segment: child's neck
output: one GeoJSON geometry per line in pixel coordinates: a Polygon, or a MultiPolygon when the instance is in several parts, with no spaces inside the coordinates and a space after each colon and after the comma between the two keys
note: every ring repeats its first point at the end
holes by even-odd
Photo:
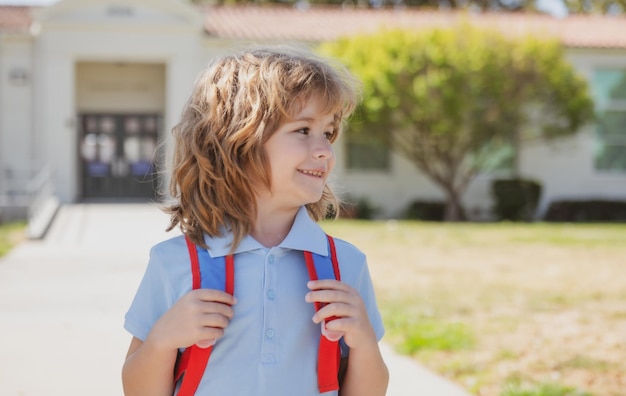
{"type": "Polygon", "coordinates": [[[285,238],[291,229],[297,213],[297,210],[280,211],[272,211],[259,209],[256,220],[251,230],[250,235],[257,241],[266,247],[273,247],[279,245],[285,238]]]}

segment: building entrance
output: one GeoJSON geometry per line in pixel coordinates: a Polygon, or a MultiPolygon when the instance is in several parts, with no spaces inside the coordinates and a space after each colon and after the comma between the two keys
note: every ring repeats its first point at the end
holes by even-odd
{"type": "Polygon", "coordinates": [[[156,157],[158,134],[162,117],[158,114],[79,114],[80,136],[79,150],[83,198],[113,198],[156,199],[158,195],[158,175],[156,171],[156,157]]]}

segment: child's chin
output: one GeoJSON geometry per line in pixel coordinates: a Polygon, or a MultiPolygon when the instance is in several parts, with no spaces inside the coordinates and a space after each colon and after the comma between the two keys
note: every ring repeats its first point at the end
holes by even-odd
{"type": "Polygon", "coordinates": [[[322,195],[320,193],[320,195],[314,198],[305,203],[308,204],[314,204],[318,203],[322,199],[322,195]]]}

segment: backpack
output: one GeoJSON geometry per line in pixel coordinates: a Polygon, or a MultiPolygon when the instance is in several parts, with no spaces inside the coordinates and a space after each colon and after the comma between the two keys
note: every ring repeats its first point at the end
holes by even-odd
{"type": "MultiPolygon", "coordinates": [[[[234,255],[212,258],[207,250],[195,245],[186,235],[185,237],[191,263],[192,279],[192,289],[205,288],[221,290],[230,294],[234,294],[234,255]]],[[[347,368],[347,345],[341,340],[330,340],[323,334],[320,339],[317,368],[319,392],[322,393],[339,389],[339,384],[347,368]],[[342,358],[342,350],[346,356],[342,358]]],[[[191,396],[195,394],[209,360],[213,347],[203,348],[193,345],[184,350],[179,356],[175,371],[175,381],[178,382],[182,377],[182,382],[177,396],[191,396]]],[[[310,280],[325,279],[333,279],[340,280],[340,273],[336,255],[334,239],[327,235],[328,244],[330,255],[322,256],[305,250],[304,255],[310,280]]],[[[325,304],[315,303],[316,312],[325,304]]]]}

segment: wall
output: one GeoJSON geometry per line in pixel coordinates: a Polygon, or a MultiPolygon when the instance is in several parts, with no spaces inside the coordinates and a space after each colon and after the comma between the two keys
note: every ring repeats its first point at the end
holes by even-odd
{"type": "Polygon", "coordinates": [[[32,42],[30,37],[26,36],[2,35],[0,39],[0,172],[9,169],[19,172],[29,171],[33,156],[32,121],[33,95],[33,73],[32,42]]]}

